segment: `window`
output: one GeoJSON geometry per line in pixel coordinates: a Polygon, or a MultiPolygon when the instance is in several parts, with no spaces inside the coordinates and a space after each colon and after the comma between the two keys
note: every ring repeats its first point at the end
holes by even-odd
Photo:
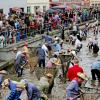
{"type": "Polygon", "coordinates": [[[35,13],[38,12],[38,11],[40,7],[41,6],[34,6],[34,9],[35,13]]]}
{"type": "Polygon", "coordinates": [[[27,8],[27,12],[30,13],[31,11],[31,7],[29,5],[27,8]]]}
{"type": "Polygon", "coordinates": [[[19,8],[23,11],[21,12],[24,12],[24,8],[19,8]]]}
{"type": "Polygon", "coordinates": [[[0,13],[3,13],[3,9],[0,9],[0,13]]]}
{"type": "Polygon", "coordinates": [[[95,7],[97,7],[97,4],[95,4],[95,7]]]}
{"type": "Polygon", "coordinates": [[[39,6],[34,6],[35,11],[39,9],[41,7],[39,6]]]}
{"type": "Polygon", "coordinates": [[[47,11],[46,10],[46,6],[43,6],[43,12],[47,11]]]}
{"type": "Polygon", "coordinates": [[[100,7],[100,3],[99,2],[98,7],[100,7]]]}

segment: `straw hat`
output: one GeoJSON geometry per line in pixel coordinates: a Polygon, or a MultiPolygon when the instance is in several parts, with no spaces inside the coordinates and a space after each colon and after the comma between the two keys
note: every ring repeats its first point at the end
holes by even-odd
{"type": "Polygon", "coordinates": [[[76,55],[76,52],[75,51],[71,51],[72,54],[75,55],[76,55]]]}
{"type": "Polygon", "coordinates": [[[57,37],[56,36],[55,41],[59,40],[59,37],[57,37]]]}
{"type": "Polygon", "coordinates": [[[51,73],[47,73],[46,76],[52,78],[53,76],[51,73]]]}
{"type": "Polygon", "coordinates": [[[5,79],[2,84],[2,87],[4,87],[8,85],[9,85],[9,83],[10,79],[8,78],[9,79],[5,79]]]}
{"type": "Polygon", "coordinates": [[[54,64],[58,66],[62,64],[61,63],[59,59],[55,61],[54,64]]]}
{"type": "Polygon", "coordinates": [[[7,71],[3,70],[1,72],[0,70],[0,74],[7,74],[7,71]]]}
{"type": "Polygon", "coordinates": [[[25,85],[29,83],[28,82],[26,79],[23,79],[19,82],[25,85]]]}
{"type": "Polygon", "coordinates": [[[14,46],[13,51],[17,51],[17,48],[15,47],[14,46]]]}
{"type": "Polygon", "coordinates": [[[45,42],[44,44],[47,45],[49,44],[45,42]]]}
{"type": "Polygon", "coordinates": [[[43,100],[46,99],[44,100],[48,100],[48,98],[46,94],[42,93],[41,96],[42,99],[43,97],[43,100]]]}
{"type": "Polygon", "coordinates": [[[62,43],[65,41],[61,40],[61,44],[62,43]]]}
{"type": "Polygon", "coordinates": [[[27,47],[25,45],[22,50],[22,53],[29,53],[29,51],[27,47]]]}
{"type": "Polygon", "coordinates": [[[84,73],[78,72],[77,75],[78,77],[82,78],[82,79],[87,81],[88,79],[84,73]]]}
{"type": "Polygon", "coordinates": [[[18,88],[25,88],[25,84],[21,82],[18,82],[17,85],[18,88]]]}
{"type": "MultiPolygon", "coordinates": [[[[25,88],[25,84],[24,83],[11,80],[12,82],[13,83],[17,85],[17,88],[25,88]]],[[[7,78],[4,82],[6,83],[4,84],[10,84],[8,82],[10,81],[7,81],[7,78]]]]}
{"type": "Polygon", "coordinates": [[[22,53],[28,53],[28,51],[27,50],[23,50],[22,53]]]}

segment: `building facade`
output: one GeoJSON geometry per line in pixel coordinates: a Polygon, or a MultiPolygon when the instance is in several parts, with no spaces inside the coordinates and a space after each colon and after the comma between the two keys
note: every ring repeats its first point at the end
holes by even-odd
{"type": "Polygon", "coordinates": [[[34,14],[38,11],[43,12],[47,10],[48,9],[49,9],[50,2],[49,1],[49,0],[27,0],[27,12],[29,13],[33,13],[34,14]]]}
{"type": "Polygon", "coordinates": [[[23,10],[21,11],[27,12],[27,0],[0,0],[0,12],[2,12],[7,15],[10,11],[11,9],[17,7],[15,8],[19,8],[23,10]]]}
{"type": "Polygon", "coordinates": [[[60,3],[61,1],[61,3],[69,5],[74,4],[81,6],[87,6],[87,8],[90,4],[90,0],[59,0],[60,3]]]}
{"type": "Polygon", "coordinates": [[[96,7],[100,8],[100,0],[90,0],[90,6],[96,7]]]}
{"type": "Polygon", "coordinates": [[[60,0],[49,0],[50,4],[50,7],[62,5],[62,1],[61,3],[60,0]]]}

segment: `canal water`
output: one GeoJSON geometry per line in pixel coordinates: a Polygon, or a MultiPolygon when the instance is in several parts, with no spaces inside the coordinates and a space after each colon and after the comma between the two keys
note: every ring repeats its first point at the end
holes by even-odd
{"type": "MultiPolygon", "coordinates": [[[[87,40],[83,41],[82,40],[83,46],[82,50],[78,53],[78,57],[80,61],[80,66],[82,66],[82,67],[86,73],[88,77],[92,78],[91,77],[91,64],[95,61],[99,59],[100,59],[100,52],[99,52],[97,57],[94,57],[88,50],[87,43],[88,45],[88,40],[91,36],[92,38],[94,37],[92,29],[91,31],[90,29],[89,34],[87,38],[87,40]]],[[[68,83],[62,83],[58,77],[55,78],[55,83],[54,87],[52,91],[52,95],[50,96],[49,100],[66,100],[66,84],[68,83]]],[[[26,79],[34,83],[36,83],[37,79],[35,72],[31,74],[30,75],[29,69],[25,69],[24,72],[23,77],[22,75],[21,79],[26,79]]],[[[12,78],[10,79],[18,80],[19,82],[20,78],[18,79],[15,74],[11,74],[8,76],[12,78]]],[[[67,48],[73,47],[71,45],[65,44],[64,45],[64,49],[67,50],[67,48]]],[[[97,37],[98,38],[99,48],[100,46],[100,32],[97,37]]],[[[97,100],[95,99],[97,98],[93,99],[94,98],[88,99],[89,98],[83,100],[97,100]]],[[[89,87],[91,87],[91,85],[89,83],[85,84],[89,87]]],[[[5,97],[7,96],[2,96],[4,97],[0,100],[6,100],[5,97]]],[[[33,46],[36,45],[35,46],[39,44],[40,42],[37,43],[37,44],[33,44],[33,46]]],[[[24,97],[26,96],[22,96],[23,99],[21,100],[26,100],[24,97]]],[[[98,88],[100,88],[99,86],[98,88]]]]}

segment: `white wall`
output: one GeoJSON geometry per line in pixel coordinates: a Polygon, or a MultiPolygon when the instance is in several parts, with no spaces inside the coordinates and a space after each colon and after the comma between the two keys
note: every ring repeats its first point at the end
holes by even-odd
{"type": "Polygon", "coordinates": [[[95,5],[96,3],[99,8],[100,6],[100,0],[90,0],[90,5],[91,7],[93,3],[95,7],[95,5]]]}
{"type": "Polygon", "coordinates": [[[48,0],[27,0],[27,3],[48,3],[50,1],[48,0]]]}
{"type": "Polygon", "coordinates": [[[9,8],[17,7],[24,8],[24,11],[27,12],[27,0],[0,0],[0,9],[3,9],[3,12],[6,14],[8,14],[9,10],[9,8]]]}
{"type": "Polygon", "coordinates": [[[43,6],[46,6],[46,10],[49,9],[49,0],[27,0],[27,6],[30,6],[31,8],[31,13],[35,13],[34,8],[36,6],[40,6],[40,10],[42,13],[43,9],[43,6]]]}

